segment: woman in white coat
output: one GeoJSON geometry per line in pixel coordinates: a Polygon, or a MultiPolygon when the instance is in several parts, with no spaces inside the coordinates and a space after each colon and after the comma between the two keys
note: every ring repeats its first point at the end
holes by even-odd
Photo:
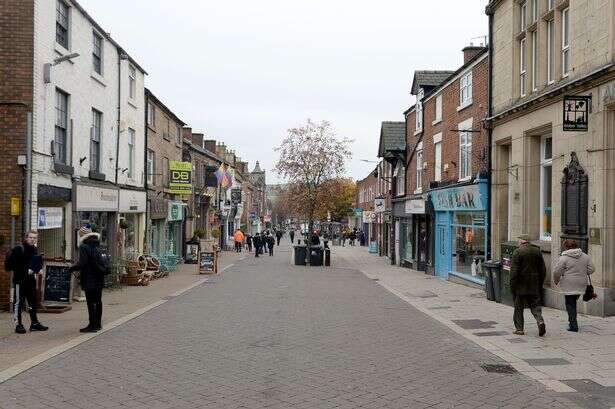
{"type": "Polygon", "coordinates": [[[555,284],[560,286],[565,295],[565,302],[566,308],[569,318],[569,327],[567,331],[578,332],[577,311],[577,302],[579,298],[585,291],[588,281],[588,276],[594,272],[594,266],[589,256],[582,251],[575,240],[566,239],[563,243],[565,250],[558,259],[553,269],[553,276],[555,284]]]}

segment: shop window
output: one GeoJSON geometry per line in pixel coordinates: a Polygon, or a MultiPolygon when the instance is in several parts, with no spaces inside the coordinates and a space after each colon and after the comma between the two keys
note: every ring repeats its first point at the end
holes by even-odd
{"type": "Polygon", "coordinates": [[[540,185],[540,218],[541,222],[540,229],[540,236],[541,240],[551,240],[552,234],[552,138],[550,135],[542,138],[541,142],[540,185]]]}
{"type": "Polygon", "coordinates": [[[121,215],[120,229],[123,236],[119,238],[123,240],[123,253],[124,257],[128,257],[134,254],[138,251],[139,223],[138,214],[131,214],[127,213],[121,215]]]}

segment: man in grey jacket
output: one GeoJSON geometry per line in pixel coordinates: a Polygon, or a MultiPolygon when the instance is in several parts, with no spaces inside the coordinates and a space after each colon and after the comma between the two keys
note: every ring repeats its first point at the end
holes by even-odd
{"type": "Polygon", "coordinates": [[[588,276],[592,274],[595,269],[590,257],[581,250],[575,240],[568,239],[563,242],[564,250],[553,268],[553,276],[555,284],[559,285],[565,296],[565,304],[569,319],[569,326],[568,331],[574,332],[578,332],[577,311],[577,302],[579,298],[585,291],[588,281],[588,276]]]}

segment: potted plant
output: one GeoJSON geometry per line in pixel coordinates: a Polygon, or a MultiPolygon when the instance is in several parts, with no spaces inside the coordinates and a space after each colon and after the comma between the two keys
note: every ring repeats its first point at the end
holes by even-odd
{"type": "Polygon", "coordinates": [[[121,229],[125,230],[128,229],[131,225],[131,223],[125,219],[121,219],[119,223],[120,230],[121,229]]]}

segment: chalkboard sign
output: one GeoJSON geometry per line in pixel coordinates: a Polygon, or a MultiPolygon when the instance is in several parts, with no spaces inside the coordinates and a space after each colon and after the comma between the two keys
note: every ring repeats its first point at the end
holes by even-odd
{"type": "Polygon", "coordinates": [[[199,266],[199,271],[201,274],[206,273],[216,273],[216,256],[215,252],[207,252],[203,251],[200,253],[199,266]]]}
{"type": "Polygon", "coordinates": [[[71,294],[71,282],[72,275],[69,271],[69,265],[62,264],[48,265],[45,266],[45,276],[44,301],[59,302],[69,302],[71,294]]]}

